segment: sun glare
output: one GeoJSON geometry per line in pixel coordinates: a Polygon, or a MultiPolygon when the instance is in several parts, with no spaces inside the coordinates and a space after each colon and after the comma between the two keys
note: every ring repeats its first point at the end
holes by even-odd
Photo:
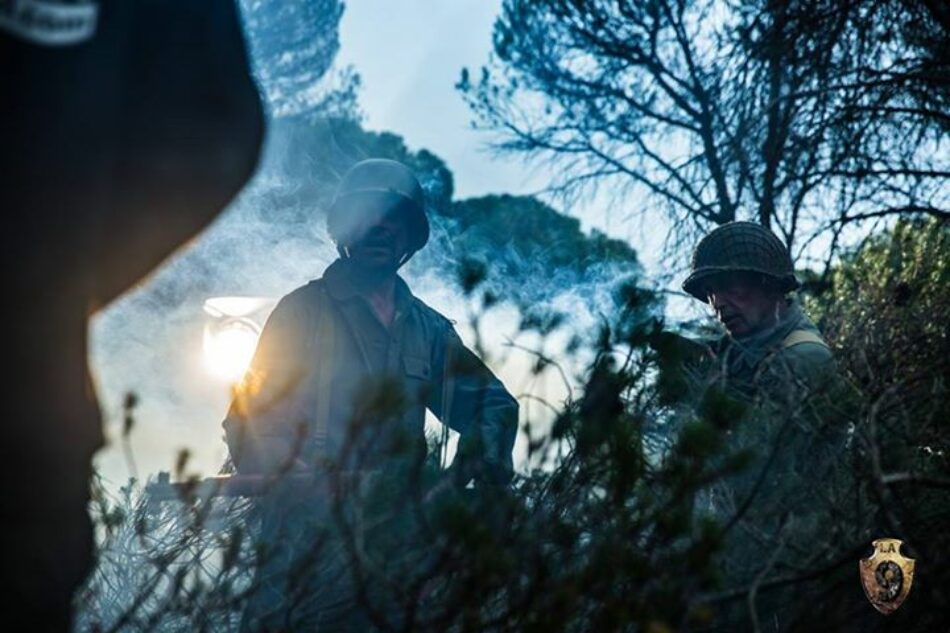
{"type": "Polygon", "coordinates": [[[246,319],[229,319],[225,322],[205,329],[203,343],[204,359],[207,370],[217,378],[233,383],[241,379],[251,360],[257,344],[259,332],[255,324],[246,319]]]}

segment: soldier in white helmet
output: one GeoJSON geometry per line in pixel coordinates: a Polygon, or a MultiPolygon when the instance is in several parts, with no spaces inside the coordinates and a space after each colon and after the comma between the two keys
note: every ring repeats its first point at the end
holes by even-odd
{"type": "MultiPolygon", "coordinates": [[[[518,404],[492,372],[461,342],[450,321],[415,297],[396,271],[427,242],[429,231],[423,190],[409,168],[392,160],[372,159],[358,163],[345,174],[327,218],[327,229],[341,254],[319,278],[283,297],[269,318],[241,392],[224,424],[232,458],[240,474],[315,473],[318,481],[328,463],[339,473],[374,473],[373,477],[398,478],[407,463],[416,463],[426,455],[424,428],[426,409],[460,434],[459,448],[449,473],[457,486],[505,486],[512,476],[512,450],[517,428],[518,404]]],[[[327,521],[328,510],[320,499],[302,505],[296,492],[261,500],[264,532],[273,551],[258,573],[258,595],[252,597],[244,622],[244,630],[363,630],[370,625],[360,607],[346,562],[317,556],[312,570],[294,572],[295,565],[306,556],[311,533],[304,526],[327,521]]]]}

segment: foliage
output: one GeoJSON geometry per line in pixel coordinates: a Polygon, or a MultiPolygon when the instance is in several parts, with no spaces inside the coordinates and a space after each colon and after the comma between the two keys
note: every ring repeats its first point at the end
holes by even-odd
{"type": "Polygon", "coordinates": [[[450,205],[454,187],[452,174],[441,158],[424,149],[414,152],[409,150],[401,136],[390,132],[371,132],[361,127],[355,110],[340,116],[327,112],[320,116],[286,116],[274,121],[271,128],[272,141],[280,151],[268,170],[280,178],[275,186],[270,182],[269,203],[257,205],[259,213],[266,213],[275,219],[314,223],[319,222],[332,201],[336,186],[347,169],[357,162],[369,158],[387,158],[399,161],[413,170],[425,189],[429,208],[437,212],[450,205]],[[291,219],[290,214],[300,215],[291,219]]]}
{"type": "Polygon", "coordinates": [[[873,402],[882,434],[882,468],[901,468],[943,475],[950,474],[950,436],[946,428],[947,378],[950,374],[950,294],[950,226],[945,221],[901,221],[890,231],[872,236],[859,248],[847,254],[831,273],[826,286],[808,300],[834,347],[842,369],[860,391],[873,402]]]}
{"type": "Polygon", "coordinates": [[[93,487],[93,518],[97,527],[98,557],[96,569],[77,596],[78,608],[76,628],[81,631],[226,631],[237,628],[241,603],[253,580],[248,572],[254,560],[253,542],[247,538],[247,526],[254,523],[246,501],[223,499],[200,505],[159,503],[149,499],[132,479],[113,499],[99,481],[93,487]]]}
{"type": "Polygon", "coordinates": [[[898,389],[912,401],[925,400],[924,395],[946,387],[941,384],[947,374],[950,352],[947,325],[950,320],[950,298],[947,293],[950,283],[950,225],[942,220],[926,221],[899,221],[892,230],[870,236],[862,246],[845,255],[828,276],[825,286],[808,302],[810,307],[822,323],[827,336],[836,345],[839,361],[863,389],[880,390],[883,384],[898,389]]]}
{"type": "MultiPolygon", "coordinates": [[[[560,467],[527,473],[512,490],[492,486],[459,490],[447,484],[432,458],[405,479],[386,479],[362,496],[355,492],[332,501],[333,541],[312,537],[299,550],[316,570],[342,551],[373,623],[386,630],[588,630],[592,625],[611,629],[634,624],[653,628],[709,617],[703,607],[691,608],[691,595],[714,586],[716,575],[710,564],[719,539],[716,524],[692,513],[693,493],[721,475],[741,467],[742,459],[711,463],[718,441],[708,422],[699,418],[663,443],[665,454],[653,453],[660,446],[644,441],[662,421],[653,419],[654,395],[648,376],[663,359],[648,347],[660,324],[652,320],[635,326],[605,328],[583,396],[563,408],[550,435],[539,437],[531,452],[552,453],[560,467]]],[[[263,585],[251,575],[268,545],[243,506],[226,506],[218,527],[211,526],[205,517],[222,507],[215,502],[149,504],[126,493],[119,512],[105,504],[98,516],[109,529],[99,569],[86,593],[84,626],[124,630],[183,630],[202,626],[229,631],[236,615],[263,585]],[[205,563],[218,551],[238,551],[217,565],[205,563]]],[[[640,314],[641,306],[631,302],[624,314],[640,314]]],[[[649,302],[647,294],[629,293],[630,300],[649,302]]],[[[285,516],[292,516],[294,503],[287,503],[285,516]]],[[[368,428],[354,428],[354,438],[368,428]]]]}
{"type": "MultiPolygon", "coordinates": [[[[579,221],[529,196],[492,195],[454,202],[445,209],[436,236],[438,246],[452,261],[473,260],[487,264],[485,290],[523,306],[545,304],[562,293],[576,296],[583,310],[613,310],[615,298],[609,295],[625,281],[632,282],[642,277],[642,270],[634,250],[625,242],[610,238],[595,229],[588,234],[582,232],[579,221]]],[[[421,253],[422,265],[427,264],[426,253],[421,253]]]]}
{"type": "Polygon", "coordinates": [[[743,2],[708,0],[631,2],[506,0],[494,30],[495,61],[476,78],[464,70],[459,86],[481,126],[499,132],[498,149],[553,159],[559,167],[559,186],[567,192],[590,184],[628,185],[627,191],[643,196],[642,213],[662,212],[673,221],[673,237],[688,243],[698,230],[737,219],[753,219],[776,230],[791,247],[827,230],[836,236],[844,225],[895,214],[927,213],[946,217],[948,168],[946,100],[948,94],[946,44],[950,21],[939,3],[900,0],[841,2],[810,0],[743,2]]]}
{"type": "Polygon", "coordinates": [[[486,256],[500,252],[510,253],[523,258],[542,257],[549,268],[569,267],[579,271],[594,265],[606,263],[624,264],[634,269],[638,264],[635,251],[624,241],[613,239],[594,229],[589,236],[583,234],[578,219],[558,212],[535,198],[504,195],[493,195],[456,202],[445,211],[445,215],[458,221],[457,237],[470,245],[475,254],[486,256]]]}
{"type": "Polygon", "coordinates": [[[339,0],[294,0],[277,5],[257,0],[243,0],[241,4],[255,73],[271,116],[303,115],[326,111],[331,107],[338,111],[355,107],[355,91],[359,79],[351,72],[344,72],[338,78],[342,80],[342,86],[334,88],[327,79],[332,77],[331,69],[340,46],[338,27],[345,5],[339,0]]]}
{"type": "MultiPolygon", "coordinates": [[[[933,631],[950,613],[946,526],[949,522],[946,409],[947,226],[943,223],[902,223],[849,255],[830,273],[831,287],[808,301],[836,349],[842,377],[806,400],[751,406],[692,373],[690,357],[703,348],[667,332],[657,318],[643,318],[650,294],[632,287],[617,295],[625,300],[575,353],[593,359],[572,399],[550,405],[555,414],[552,425],[525,419],[534,469],[519,476],[512,488],[455,489],[439,470],[437,441],[426,461],[412,466],[405,479],[389,478],[360,493],[335,497],[326,530],[304,540],[298,551],[319,571],[332,559],[358,587],[357,598],[371,625],[386,630],[446,631],[543,630],[588,631],[883,630],[884,622],[861,595],[856,567],[872,539],[890,535],[905,540],[905,554],[917,559],[917,579],[907,603],[888,620],[908,632],[933,631]]],[[[101,624],[125,630],[235,627],[238,614],[261,587],[254,574],[268,542],[245,506],[231,506],[216,531],[202,518],[214,505],[159,506],[165,523],[142,521],[133,501],[126,500],[125,521],[112,510],[99,513],[112,535],[87,599],[88,614],[99,614],[101,624]],[[207,565],[212,552],[230,552],[231,566],[207,565]],[[170,561],[185,561],[180,582],[170,561]]],[[[469,295],[486,283],[486,270],[462,270],[469,295]]],[[[567,320],[529,322],[542,338],[570,325],[567,320]]],[[[555,372],[558,362],[550,358],[532,371],[555,372]]],[[[301,605],[321,594],[306,588],[301,605]]],[[[304,566],[294,576],[308,577],[304,566]]]]}
{"type": "Polygon", "coordinates": [[[950,329],[950,226],[945,221],[899,221],[893,230],[870,237],[861,247],[849,253],[830,275],[830,286],[809,301],[821,318],[843,371],[862,395],[856,446],[865,461],[860,467],[880,514],[876,520],[880,530],[903,535],[931,580],[919,588],[932,608],[947,611],[947,595],[932,587],[950,586],[946,553],[950,550],[947,528],[950,523],[950,428],[947,423],[950,406],[950,329]]]}
{"type": "MultiPolygon", "coordinates": [[[[276,244],[289,232],[323,238],[322,223],[325,211],[330,207],[337,184],[347,169],[364,158],[390,158],[410,167],[423,185],[432,232],[428,247],[415,255],[407,268],[446,278],[451,277],[462,259],[475,259],[490,265],[492,291],[520,303],[548,302],[558,295],[588,286],[578,297],[592,311],[603,308],[596,295],[605,294],[621,279],[638,278],[642,273],[634,249],[595,230],[585,235],[578,221],[532,197],[504,195],[455,200],[453,173],[440,157],[427,150],[410,151],[402,137],[394,133],[368,131],[354,118],[287,116],[273,122],[271,142],[280,145],[280,162],[266,166],[268,170],[281,176],[276,184],[269,183],[261,189],[259,201],[240,210],[233,222],[253,220],[261,232],[271,233],[276,244]],[[550,284],[531,283],[541,277],[549,278],[550,284]]],[[[232,262],[240,254],[211,249],[195,253],[230,277],[235,275],[232,262]]],[[[243,234],[227,245],[236,248],[246,247],[247,241],[243,234]]]]}
{"type": "MultiPolygon", "coordinates": [[[[497,196],[455,201],[451,171],[434,153],[408,150],[401,136],[362,130],[352,102],[342,98],[338,110],[315,106],[308,85],[331,68],[340,3],[296,2],[273,13],[245,2],[252,42],[288,30],[299,56],[263,39],[253,44],[271,74],[262,76],[276,114],[271,140],[284,145],[267,174],[284,179],[241,211],[275,227],[275,245],[291,231],[310,236],[343,171],[362,157],[389,157],[408,164],[423,180],[433,221],[433,246],[413,262],[443,274],[461,267],[459,286],[469,298],[483,292],[484,310],[509,297],[526,308],[520,327],[539,335],[535,375],[588,362],[577,388],[565,402],[546,402],[554,420],[524,420],[533,470],[521,473],[511,488],[456,489],[433,457],[444,450],[436,441],[426,462],[411,464],[406,476],[329,496],[318,517],[292,487],[277,499],[305,530],[291,541],[303,562],[291,570],[302,606],[319,598],[309,583],[329,560],[338,567],[331,585],[355,584],[358,603],[378,629],[428,631],[589,631],[881,630],[885,626],[860,593],[855,567],[873,537],[901,537],[920,566],[910,601],[889,620],[902,631],[929,632],[950,618],[947,398],[948,236],[945,222],[902,222],[848,255],[811,286],[826,290],[808,300],[835,349],[843,378],[819,398],[783,408],[752,407],[707,384],[690,369],[703,348],[665,330],[654,295],[630,282],[619,286],[596,328],[575,332],[563,358],[546,357],[542,340],[573,327],[566,315],[532,309],[555,293],[573,292],[590,301],[589,282],[639,276],[635,252],[528,197],[497,196]]],[[[655,205],[689,226],[727,221],[744,212],[778,228],[790,243],[810,221],[839,228],[863,216],[920,210],[941,216],[945,130],[945,12],[928,2],[624,3],[508,0],[496,33],[497,73],[460,83],[484,122],[510,131],[507,149],[556,154],[565,159],[565,186],[620,176],[649,189],[655,205]]],[[[99,566],[81,597],[80,630],[235,630],[247,603],[267,590],[256,573],[274,554],[256,504],[193,497],[155,503],[131,487],[112,501],[99,489],[94,513],[100,530],[99,566]]],[[[234,263],[217,251],[205,255],[232,276],[234,263]]],[[[342,476],[329,465],[328,478],[339,492],[342,476]]],[[[367,401],[390,401],[393,394],[367,394],[367,401]]]]}

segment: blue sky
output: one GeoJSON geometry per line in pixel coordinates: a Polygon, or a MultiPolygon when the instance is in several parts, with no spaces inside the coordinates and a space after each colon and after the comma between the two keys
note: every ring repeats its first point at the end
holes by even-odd
{"type": "Polygon", "coordinates": [[[485,64],[490,53],[492,25],[501,5],[499,0],[352,0],[346,6],[340,29],[341,47],[339,63],[354,66],[364,80],[359,102],[366,117],[366,126],[375,130],[389,130],[403,135],[412,149],[427,148],[445,159],[455,174],[457,196],[464,197],[497,192],[527,193],[544,185],[544,173],[533,173],[517,158],[501,160],[490,156],[483,149],[488,136],[469,127],[470,113],[454,86],[463,67],[477,68],[485,64]]]}
{"type": "MultiPolygon", "coordinates": [[[[349,0],[340,25],[341,48],[337,63],[353,66],[363,79],[359,99],[367,129],[393,131],[403,136],[411,149],[428,149],[444,159],[455,176],[456,196],[460,198],[494,193],[527,194],[539,192],[552,181],[549,164],[529,165],[523,156],[495,156],[486,148],[494,136],[489,132],[471,129],[472,114],[454,87],[464,66],[475,71],[488,62],[491,51],[492,26],[501,8],[502,0],[349,0]]],[[[664,224],[653,222],[651,227],[623,220],[638,201],[630,198],[613,199],[605,192],[593,199],[577,201],[567,210],[555,200],[553,206],[580,219],[585,230],[596,228],[635,245],[647,270],[663,269],[663,257],[658,248],[664,224]]]]}

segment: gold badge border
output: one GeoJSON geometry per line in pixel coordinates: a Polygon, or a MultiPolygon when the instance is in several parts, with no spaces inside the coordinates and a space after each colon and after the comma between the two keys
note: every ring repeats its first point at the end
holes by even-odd
{"type": "Polygon", "coordinates": [[[859,569],[862,586],[866,596],[874,608],[885,615],[891,614],[901,606],[909,594],[913,584],[916,560],[904,556],[899,552],[904,541],[894,538],[881,538],[873,541],[874,553],[868,558],[859,560],[859,569]],[[870,588],[876,588],[875,571],[878,565],[886,561],[896,562],[903,574],[903,580],[900,593],[894,600],[885,602],[877,600],[870,588]]]}

